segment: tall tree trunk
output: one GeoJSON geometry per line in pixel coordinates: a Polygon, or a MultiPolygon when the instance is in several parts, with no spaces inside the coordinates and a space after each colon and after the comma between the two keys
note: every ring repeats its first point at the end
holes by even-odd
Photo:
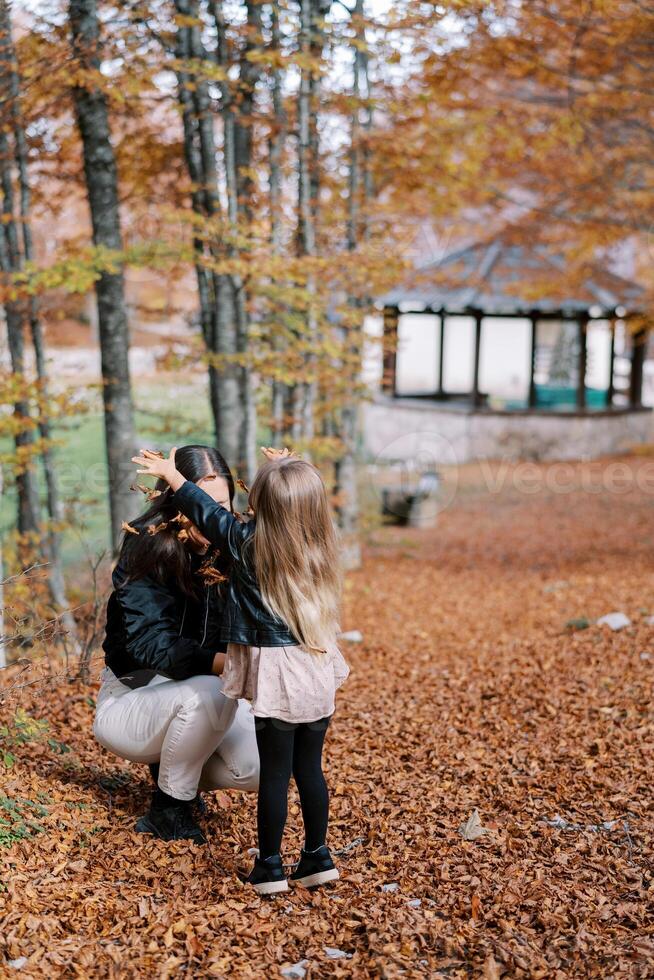
{"type": "MultiPolygon", "coordinates": [[[[0,0],[0,33],[2,37],[2,70],[7,72],[9,102],[14,143],[14,152],[18,176],[19,202],[23,261],[30,262],[34,259],[30,219],[30,190],[27,159],[27,144],[20,106],[20,81],[13,43],[11,16],[7,0],[0,0]]],[[[66,594],[62,560],[60,534],[55,525],[63,519],[52,447],[49,421],[43,409],[39,413],[39,430],[42,442],[41,455],[47,491],[47,508],[50,524],[44,546],[48,563],[48,583],[53,602],[61,611],[62,622],[76,651],[80,652],[76,622],[70,610],[66,594]]],[[[28,301],[28,316],[35,357],[36,372],[43,404],[47,407],[48,383],[43,332],[36,297],[30,297],[28,301]]]]}
{"type": "MultiPolygon", "coordinates": [[[[240,434],[242,430],[243,408],[241,404],[239,372],[233,361],[237,350],[237,333],[233,302],[232,286],[228,276],[211,272],[214,301],[210,350],[224,361],[212,369],[210,379],[212,402],[215,406],[217,444],[229,460],[238,459],[240,434]]],[[[222,212],[219,198],[213,111],[206,82],[200,79],[195,82],[193,97],[200,153],[202,163],[204,206],[207,217],[214,218],[222,212]]],[[[190,56],[200,63],[207,55],[202,41],[197,0],[193,0],[189,6],[191,15],[196,22],[190,26],[190,56]]],[[[216,243],[212,235],[209,240],[209,250],[213,258],[218,258],[223,245],[216,243]]]]}
{"type": "MultiPolygon", "coordinates": [[[[112,545],[117,549],[121,533],[121,523],[133,515],[137,504],[129,489],[132,456],[135,449],[135,437],[128,357],[129,337],[122,272],[104,271],[96,282],[103,390],[105,434],[108,471],[112,545]]],[[[102,91],[91,83],[73,86],[73,99],[83,148],[84,170],[95,245],[113,251],[122,251],[116,160],[111,140],[107,99],[102,91]]],[[[69,0],[69,15],[74,55],[86,71],[99,72],[101,63],[97,0],[69,0]]]]}
{"type": "MultiPolygon", "coordinates": [[[[310,194],[314,227],[314,240],[318,238],[320,178],[319,163],[320,154],[318,121],[322,84],[322,77],[321,72],[312,70],[309,75],[309,87],[311,112],[309,118],[309,154],[311,163],[309,172],[310,194]]],[[[311,0],[311,17],[309,39],[309,53],[313,62],[321,62],[325,42],[323,18],[330,9],[332,0],[311,0]]]]}
{"type": "MultiPolygon", "coordinates": [[[[247,30],[246,39],[240,58],[240,93],[239,110],[235,120],[235,156],[238,217],[249,223],[253,216],[253,197],[255,188],[252,176],[253,158],[253,124],[256,89],[262,73],[259,62],[250,55],[262,48],[262,23],[260,0],[247,0],[247,30]]],[[[241,394],[244,414],[239,459],[245,473],[245,481],[250,484],[256,472],[256,436],[257,418],[252,366],[249,362],[250,330],[249,297],[241,279],[236,286],[236,305],[239,353],[244,360],[240,370],[241,394]]]]}
{"type": "MultiPolygon", "coordinates": [[[[347,326],[342,337],[346,367],[352,374],[352,395],[344,401],[340,413],[340,437],[343,449],[335,464],[335,488],[338,502],[337,514],[344,547],[344,563],[350,568],[359,566],[361,560],[358,527],[359,506],[356,464],[359,408],[355,390],[360,381],[362,325],[347,326]]],[[[352,253],[358,248],[362,227],[366,229],[366,216],[361,214],[361,199],[366,204],[371,188],[362,141],[364,132],[369,128],[370,107],[368,66],[365,42],[364,0],[356,0],[353,15],[355,34],[353,49],[353,108],[351,126],[348,203],[347,248],[352,253]],[[366,121],[362,127],[361,121],[361,104],[364,91],[368,104],[366,121]]],[[[359,297],[350,297],[350,305],[359,308],[363,307],[359,297]]]]}
{"type": "MultiPolygon", "coordinates": [[[[236,342],[231,285],[228,278],[213,271],[205,260],[217,256],[217,248],[206,236],[196,235],[194,244],[202,333],[209,360],[208,370],[210,399],[214,423],[216,445],[230,462],[237,458],[241,425],[238,373],[233,362],[236,351],[236,342]]],[[[188,172],[193,185],[192,206],[195,213],[207,219],[220,215],[221,207],[218,192],[213,114],[206,82],[186,69],[178,69],[178,96],[182,110],[185,158],[188,172]]],[[[187,20],[180,23],[177,35],[177,57],[182,64],[202,61],[206,56],[200,32],[198,0],[175,0],[176,11],[187,20]]]]}
{"type": "MultiPolygon", "coordinates": [[[[23,320],[19,305],[13,301],[5,300],[4,307],[7,335],[12,371],[19,386],[19,393],[14,406],[14,415],[16,422],[14,442],[19,464],[16,476],[17,498],[17,528],[20,535],[37,534],[39,525],[39,506],[34,472],[32,467],[30,448],[33,444],[33,428],[30,419],[30,408],[28,398],[20,392],[20,388],[25,379],[23,320]]],[[[5,223],[0,234],[0,267],[3,279],[7,280],[15,270],[11,259],[7,240],[10,223],[5,223]]],[[[7,152],[6,137],[0,133],[0,158],[7,152]]],[[[3,215],[8,213],[3,208],[3,215]]]]}
{"type": "MultiPolygon", "coordinates": [[[[272,104],[273,116],[269,141],[269,199],[272,253],[278,257],[282,250],[282,225],[281,216],[282,200],[283,158],[286,135],[287,123],[283,100],[282,76],[279,68],[276,64],[272,71],[272,104]]],[[[286,401],[288,397],[287,386],[280,380],[274,377],[272,385],[271,424],[273,444],[279,447],[282,443],[286,428],[286,401]]],[[[281,41],[278,0],[274,0],[271,6],[271,51],[277,55],[281,48],[281,41]]],[[[273,349],[283,352],[285,344],[278,338],[273,336],[273,349]]]]}
{"type": "MultiPolygon", "coordinates": [[[[37,534],[39,523],[39,506],[37,489],[30,448],[34,441],[34,430],[31,422],[29,401],[26,396],[19,394],[14,405],[14,415],[17,423],[14,441],[19,463],[16,479],[17,493],[17,526],[20,535],[37,534]]],[[[18,231],[16,226],[11,147],[7,135],[11,120],[2,118],[0,128],[0,185],[2,193],[2,228],[0,232],[0,270],[4,279],[8,279],[21,268],[21,258],[18,231]]],[[[25,374],[24,353],[23,313],[20,302],[7,299],[4,304],[9,348],[12,370],[20,386],[25,374]]],[[[0,24],[0,79],[2,88],[0,101],[5,108],[10,106],[10,92],[11,54],[8,36],[5,25],[0,24]]]]}
{"type": "MultiPolygon", "coordinates": [[[[240,59],[238,101],[234,98],[228,80],[221,83],[221,110],[223,121],[224,142],[223,147],[228,216],[231,234],[236,235],[240,218],[248,219],[252,217],[251,202],[253,187],[251,174],[252,156],[252,131],[251,120],[254,104],[255,90],[261,71],[255,60],[249,61],[247,55],[260,45],[261,21],[260,4],[253,0],[247,0],[247,35],[240,59]]],[[[246,290],[241,276],[232,273],[230,279],[232,290],[234,320],[236,331],[236,347],[239,357],[239,388],[242,413],[237,458],[238,470],[248,484],[253,478],[256,468],[256,414],[249,347],[250,323],[246,290]]],[[[209,6],[213,17],[217,35],[216,58],[218,65],[227,71],[231,66],[228,51],[225,19],[222,1],[210,0],[209,6]]],[[[238,257],[238,248],[230,242],[230,256],[238,257]]]]}
{"type": "MultiPolygon", "coordinates": [[[[300,256],[313,257],[316,253],[316,223],[319,210],[319,169],[318,114],[321,81],[319,69],[314,68],[315,62],[321,58],[324,44],[324,33],[321,20],[331,6],[331,0],[300,0],[300,50],[304,60],[301,70],[298,98],[298,252],[300,256]]],[[[318,325],[315,300],[316,286],[314,275],[308,274],[306,286],[307,296],[306,329],[309,352],[306,358],[307,380],[295,397],[295,411],[301,414],[294,421],[294,425],[306,442],[311,442],[315,433],[315,412],[317,397],[317,381],[315,377],[316,355],[315,351],[318,340],[318,325]]]]}

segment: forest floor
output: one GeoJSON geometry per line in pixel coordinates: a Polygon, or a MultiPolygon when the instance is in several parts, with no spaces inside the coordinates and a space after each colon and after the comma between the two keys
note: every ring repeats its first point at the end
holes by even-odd
{"type": "MultiPolygon", "coordinates": [[[[327,765],[332,792],[331,845],[340,852],[341,882],[315,894],[298,889],[272,901],[256,897],[236,880],[255,842],[254,797],[222,792],[209,798],[208,846],[170,845],[135,835],[132,824],[146,805],[149,789],[144,768],[120,762],[99,748],[91,736],[94,689],[56,679],[8,693],[0,709],[6,765],[0,767],[0,855],[4,868],[0,907],[0,977],[414,977],[637,978],[654,976],[652,716],[654,645],[654,460],[648,457],[557,467],[530,464],[467,469],[437,527],[427,531],[381,527],[367,545],[364,568],[348,577],[344,628],[362,630],[363,642],[343,645],[353,673],[343,690],[328,741],[327,765]],[[593,622],[612,610],[626,613],[632,624],[617,632],[593,622]],[[467,841],[458,830],[476,809],[486,833],[467,841]]],[[[294,797],[284,856],[292,861],[299,846],[299,811],[294,797]]]]}

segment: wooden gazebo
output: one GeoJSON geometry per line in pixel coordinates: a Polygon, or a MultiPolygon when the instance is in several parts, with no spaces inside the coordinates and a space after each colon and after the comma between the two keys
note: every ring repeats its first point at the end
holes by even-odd
{"type": "Polygon", "coordinates": [[[486,411],[486,400],[479,383],[480,350],[483,332],[491,318],[512,318],[528,320],[531,350],[528,391],[522,411],[547,412],[548,406],[540,402],[535,377],[539,324],[547,320],[575,322],[578,335],[576,397],[569,410],[577,414],[589,411],[586,386],[588,325],[593,320],[608,321],[611,333],[608,373],[609,381],[602,409],[609,413],[638,409],[642,406],[643,372],[647,335],[638,306],[642,291],[638,285],[597,266],[592,268],[585,282],[568,294],[564,286],[566,267],[563,259],[540,246],[532,247],[499,239],[476,244],[450,254],[438,261],[415,270],[406,283],[384,296],[384,364],[382,390],[386,395],[397,396],[397,341],[399,316],[433,316],[435,330],[439,331],[437,382],[434,392],[414,394],[402,393],[401,398],[430,399],[442,403],[465,400],[473,411],[486,411]],[[444,355],[448,338],[449,318],[457,316],[473,317],[474,321],[472,388],[467,392],[449,392],[444,385],[444,355]],[[638,329],[631,331],[630,372],[627,405],[614,405],[615,326],[618,321],[638,323],[638,329]]]}

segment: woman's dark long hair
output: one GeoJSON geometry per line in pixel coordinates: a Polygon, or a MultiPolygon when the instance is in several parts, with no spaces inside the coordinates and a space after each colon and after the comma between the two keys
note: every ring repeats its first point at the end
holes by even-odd
{"type": "MultiPolygon", "coordinates": [[[[196,595],[202,581],[193,573],[189,549],[178,536],[182,526],[174,520],[179,512],[170,489],[165,481],[158,479],[155,489],[161,493],[154,498],[145,512],[130,524],[139,534],[126,532],[121,543],[119,562],[128,579],[152,578],[163,584],[173,579],[184,594],[191,596],[196,595]],[[154,534],[147,529],[167,525],[154,534]]],[[[232,506],[235,489],[233,476],[223,456],[212,446],[190,445],[176,449],[175,461],[176,467],[185,478],[194,483],[211,474],[224,478],[229,488],[229,499],[232,506]]]]}

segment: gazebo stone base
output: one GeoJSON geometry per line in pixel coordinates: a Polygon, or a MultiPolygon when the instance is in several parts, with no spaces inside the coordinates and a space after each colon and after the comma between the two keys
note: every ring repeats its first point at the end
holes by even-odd
{"type": "Polygon", "coordinates": [[[402,462],[424,471],[437,464],[459,464],[479,459],[573,460],[625,453],[635,445],[647,443],[654,438],[651,410],[644,408],[620,409],[580,413],[529,411],[500,412],[487,409],[474,409],[469,405],[416,400],[381,396],[364,406],[363,432],[366,457],[373,462],[385,463],[402,462]]]}

